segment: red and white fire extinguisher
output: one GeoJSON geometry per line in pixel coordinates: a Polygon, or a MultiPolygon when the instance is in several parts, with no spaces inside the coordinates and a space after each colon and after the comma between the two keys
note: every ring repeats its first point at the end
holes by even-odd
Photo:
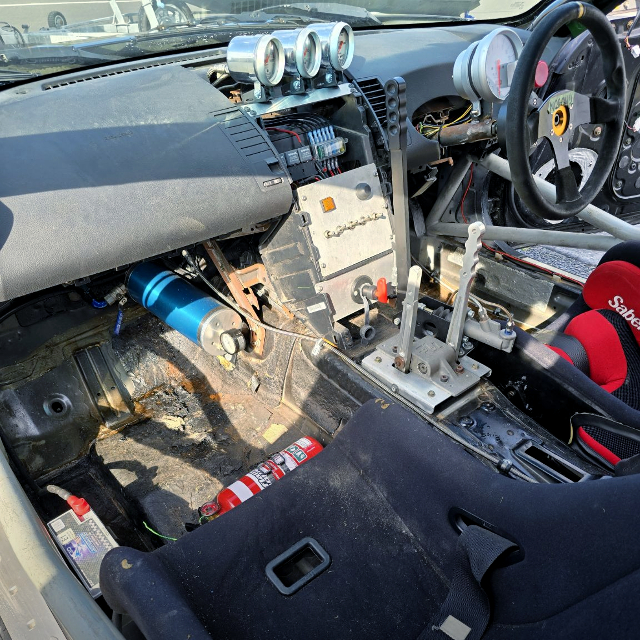
{"type": "Polygon", "coordinates": [[[316,455],[324,448],[316,439],[307,436],[298,440],[278,453],[273,454],[270,458],[229,486],[222,490],[214,500],[203,505],[199,509],[200,522],[210,520],[227,512],[266,488],[316,455]]]}

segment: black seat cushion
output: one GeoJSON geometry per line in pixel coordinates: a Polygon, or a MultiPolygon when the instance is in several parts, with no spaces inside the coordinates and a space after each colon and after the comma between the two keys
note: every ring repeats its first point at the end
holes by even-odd
{"type": "Polygon", "coordinates": [[[458,536],[453,510],[462,510],[481,519],[520,545],[525,558],[496,570],[486,583],[494,611],[487,638],[636,638],[636,602],[640,587],[640,547],[634,538],[640,522],[636,501],[640,486],[640,475],[564,485],[532,485],[498,475],[456,444],[399,406],[375,401],[365,404],[321,454],[265,491],[215,521],[150,554],[119,547],[107,554],[101,569],[101,586],[108,603],[118,612],[128,612],[151,640],[170,638],[253,638],[272,636],[310,640],[317,638],[416,638],[446,598],[458,536]],[[332,557],[331,567],[291,597],[281,595],[265,576],[266,563],[307,535],[316,539],[332,557]]]}

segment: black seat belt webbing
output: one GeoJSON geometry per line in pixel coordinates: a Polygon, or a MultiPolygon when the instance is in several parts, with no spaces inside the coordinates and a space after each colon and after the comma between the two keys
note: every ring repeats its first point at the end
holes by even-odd
{"type": "Polygon", "coordinates": [[[417,640],[479,640],[487,628],[490,617],[490,606],[489,599],[481,585],[482,579],[499,557],[509,550],[518,547],[515,543],[481,527],[471,524],[461,533],[456,550],[456,563],[449,593],[439,612],[431,621],[428,627],[423,631],[417,640]]]}

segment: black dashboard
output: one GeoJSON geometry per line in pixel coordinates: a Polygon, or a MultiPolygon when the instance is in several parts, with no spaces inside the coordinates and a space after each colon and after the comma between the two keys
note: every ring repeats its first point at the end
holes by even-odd
{"type": "MultiPolygon", "coordinates": [[[[234,102],[209,83],[205,69],[225,52],[217,49],[214,54],[178,55],[77,72],[6,89],[0,95],[5,164],[0,185],[0,301],[127,265],[214,237],[246,231],[287,214],[294,203],[292,179],[270,137],[246,108],[234,102]]],[[[494,25],[472,24],[457,26],[358,32],[355,53],[347,78],[352,81],[349,97],[358,96],[361,101],[328,100],[337,110],[366,109],[369,113],[355,132],[361,141],[352,167],[370,163],[385,144],[384,136],[371,131],[369,125],[382,120],[370,90],[399,75],[406,80],[408,119],[426,102],[457,94],[451,77],[455,59],[464,49],[494,29],[494,25]]],[[[439,145],[409,127],[408,156],[409,170],[439,160],[439,145]]],[[[551,58],[563,41],[552,40],[551,58]]],[[[322,109],[322,101],[310,108],[322,109]]],[[[524,40],[528,32],[518,31],[524,40]]],[[[351,119],[343,113],[343,123],[351,119]]]]}

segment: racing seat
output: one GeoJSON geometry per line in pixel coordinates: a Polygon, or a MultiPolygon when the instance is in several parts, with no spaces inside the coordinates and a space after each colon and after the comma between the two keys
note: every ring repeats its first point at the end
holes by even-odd
{"type": "MultiPolygon", "coordinates": [[[[640,410],[640,242],[626,242],[615,246],[605,254],[586,282],[581,296],[561,318],[538,336],[548,347],[579,370],[604,390],[636,412],[640,410]]],[[[607,424],[595,416],[591,419],[574,421],[574,432],[577,448],[590,457],[610,468],[623,459],[640,454],[640,431],[620,424],[607,424]]]]}
{"type": "Polygon", "coordinates": [[[582,294],[561,319],[552,326],[557,332],[546,332],[549,347],[579,369],[605,390],[611,393],[633,409],[640,411],[640,242],[626,242],[612,248],[604,255],[599,264],[586,281],[582,294]]]}
{"type": "Polygon", "coordinates": [[[640,476],[617,477],[570,484],[530,484],[502,476],[402,407],[380,400],[366,403],[320,454],[257,496],[176,541],[148,554],[122,546],[109,552],[102,563],[100,585],[107,602],[116,612],[130,615],[148,640],[252,639],[272,636],[287,639],[447,640],[572,638],[637,638],[637,594],[640,590],[640,549],[634,535],[640,526],[640,512],[636,507],[640,476]],[[329,566],[288,596],[273,582],[267,567],[310,537],[325,551],[329,566]]]}

